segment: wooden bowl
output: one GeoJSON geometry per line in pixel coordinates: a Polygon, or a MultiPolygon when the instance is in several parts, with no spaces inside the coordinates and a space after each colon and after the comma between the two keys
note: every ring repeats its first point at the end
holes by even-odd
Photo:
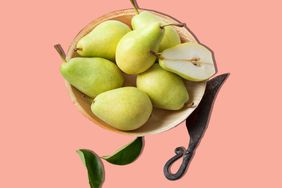
{"type": "MultiPolygon", "coordinates": [[[[194,110],[199,103],[204,93],[206,85],[206,82],[194,82],[185,81],[190,97],[190,99],[187,104],[192,103],[190,102],[194,102],[194,107],[190,107],[187,105],[181,110],[175,111],[162,110],[154,108],[154,109],[150,118],[142,127],[136,130],[130,131],[121,131],[114,128],[104,122],[94,115],[91,111],[90,107],[92,100],[88,97],[66,82],[67,89],[73,102],[79,110],[83,114],[95,124],[101,127],[114,132],[128,134],[138,136],[143,136],[149,134],[155,134],[163,132],[168,130],[178,125],[186,119],[194,110]]],[[[134,9],[128,9],[124,10],[120,10],[112,12],[101,17],[93,21],[81,30],[78,34],[74,39],[68,51],[67,56],[67,60],[77,56],[79,56],[73,51],[76,46],[77,42],[99,24],[107,20],[113,19],[114,20],[118,20],[130,26],[131,19],[135,14],[134,9]]],[[[197,41],[187,28],[175,27],[179,34],[181,38],[182,42],[187,41],[197,41]]],[[[162,17],[165,22],[170,23],[175,23],[180,22],[175,19],[169,16],[162,13],[150,10],[152,12],[162,17]]],[[[135,82],[136,76],[125,75],[126,81],[124,86],[135,86],[135,82]]]]}

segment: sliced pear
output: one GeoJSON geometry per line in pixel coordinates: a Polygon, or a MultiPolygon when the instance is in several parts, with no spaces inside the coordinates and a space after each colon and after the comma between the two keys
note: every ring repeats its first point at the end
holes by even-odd
{"type": "Polygon", "coordinates": [[[202,45],[195,42],[186,42],[188,43],[183,43],[176,46],[163,51],[159,57],[159,63],[163,69],[177,74],[185,79],[192,81],[203,81],[208,79],[216,73],[216,69],[214,64],[213,57],[211,51],[202,45]]]}

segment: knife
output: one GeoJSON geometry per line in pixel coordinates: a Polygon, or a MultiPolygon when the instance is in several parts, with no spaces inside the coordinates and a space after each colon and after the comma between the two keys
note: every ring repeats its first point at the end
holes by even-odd
{"type": "Polygon", "coordinates": [[[226,79],[229,75],[229,73],[225,73],[216,77],[212,79],[207,82],[206,89],[203,98],[198,106],[193,112],[186,120],[186,127],[190,138],[189,142],[188,149],[181,147],[177,147],[175,150],[176,155],[167,161],[163,169],[165,177],[169,180],[176,180],[182,177],[185,173],[189,164],[190,164],[191,160],[200,141],[204,134],[207,127],[215,98],[218,91],[226,79]],[[179,169],[176,173],[172,173],[170,170],[171,165],[180,158],[183,157],[182,163],[179,169]]]}

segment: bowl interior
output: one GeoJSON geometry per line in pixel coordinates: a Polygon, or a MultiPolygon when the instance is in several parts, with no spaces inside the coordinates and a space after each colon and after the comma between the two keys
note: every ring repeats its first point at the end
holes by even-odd
{"type": "MultiPolygon", "coordinates": [[[[176,126],[182,122],[193,112],[196,107],[191,108],[186,105],[182,110],[174,111],[170,111],[158,109],[154,108],[153,112],[149,120],[140,128],[136,130],[130,131],[121,131],[113,128],[95,116],[91,111],[90,107],[92,100],[88,97],[66,82],[66,85],[70,95],[73,102],[82,113],[89,119],[97,125],[101,127],[115,132],[134,135],[139,136],[143,136],[149,134],[156,134],[170,129],[176,126]]],[[[77,43],[80,39],[88,33],[99,24],[106,20],[112,19],[120,21],[130,26],[131,18],[135,15],[135,11],[132,9],[126,9],[112,12],[101,17],[93,21],[81,30],[75,38],[72,43],[68,51],[67,56],[67,60],[72,58],[78,56],[74,51],[77,43]]],[[[185,82],[190,98],[187,104],[194,102],[194,105],[197,106],[199,103],[204,93],[206,85],[206,82],[193,82],[185,81],[185,82]]],[[[175,27],[179,34],[181,38],[182,42],[187,41],[196,41],[196,40],[186,27],[182,27],[184,28],[175,27]]],[[[180,22],[175,19],[169,16],[162,13],[150,10],[155,14],[156,14],[163,18],[164,21],[168,23],[180,22]]],[[[126,79],[125,86],[135,86],[136,76],[128,75],[124,74],[126,79]]]]}

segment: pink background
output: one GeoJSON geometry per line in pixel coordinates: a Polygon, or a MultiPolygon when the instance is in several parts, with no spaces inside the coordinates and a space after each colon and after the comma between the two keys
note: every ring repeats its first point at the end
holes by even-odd
{"type": "MultiPolygon", "coordinates": [[[[216,187],[220,188],[255,187],[259,188],[268,187],[282,187],[281,117],[282,96],[281,83],[281,45],[282,41],[281,0],[238,0],[234,1],[218,0],[209,1],[195,0],[179,0],[163,1],[139,0],[139,6],[165,12],[187,23],[188,27],[194,32],[200,41],[214,50],[220,74],[231,71],[231,75],[221,90],[216,101],[209,127],[186,176],[174,183],[166,180],[162,172],[163,165],[174,153],[174,147],[187,145],[185,126],[181,125],[170,131],[161,134],[146,137],[146,146],[141,157],[133,164],[121,167],[105,164],[106,176],[104,187],[166,187],[216,187]]],[[[1,27],[0,34],[1,62],[0,75],[1,94],[0,115],[0,188],[28,187],[33,188],[74,187],[89,188],[86,171],[75,151],[79,148],[89,148],[101,155],[109,154],[120,146],[129,142],[134,138],[108,132],[94,125],[80,114],[70,100],[64,85],[64,81],[59,73],[60,59],[53,48],[54,43],[60,42],[66,49],[80,29],[92,20],[110,11],[131,7],[129,0],[109,1],[84,0],[78,1],[65,0],[57,1],[53,0],[45,1],[31,0],[19,1],[1,1],[0,12],[1,27]]]]}

